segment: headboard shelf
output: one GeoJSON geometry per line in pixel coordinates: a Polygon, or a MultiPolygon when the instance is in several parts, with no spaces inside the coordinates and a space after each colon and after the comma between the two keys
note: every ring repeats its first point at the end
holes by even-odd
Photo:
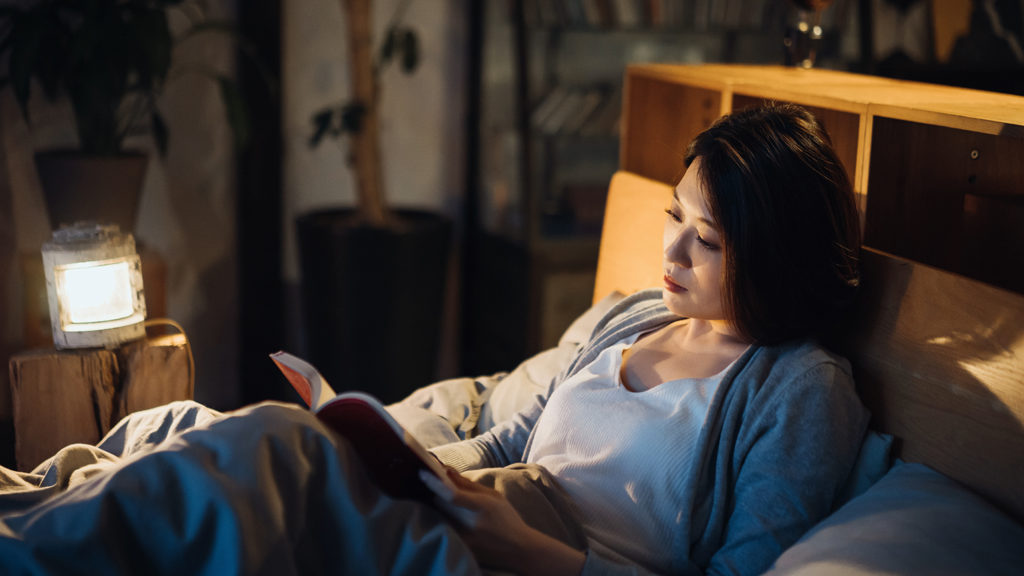
{"type": "Polygon", "coordinates": [[[825,124],[857,194],[868,246],[1024,293],[1024,146],[1024,97],[819,69],[805,70],[778,66],[637,64],[627,68],[619,168],[670,184],[681,175],[681,154],[690,140],[722,114],[770,100],[796,103],[811,109],[825,124]]]}

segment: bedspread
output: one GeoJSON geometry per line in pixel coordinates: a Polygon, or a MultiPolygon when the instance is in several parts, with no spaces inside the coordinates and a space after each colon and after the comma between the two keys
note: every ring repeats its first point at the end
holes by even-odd
{"type": "Polygon", "coordinates": [[[138,413],[121,422],[98,446],[70,445],[29,474],[4,470],[0,478],[0,574],[90,573],[119,574],[478,574],[480,570],[464,543],[431,506],[388,498],[370,483],[347,442],[328,432],[308,411],[289,404],[265,403],[222,415],[189,401],[138,413]]]}

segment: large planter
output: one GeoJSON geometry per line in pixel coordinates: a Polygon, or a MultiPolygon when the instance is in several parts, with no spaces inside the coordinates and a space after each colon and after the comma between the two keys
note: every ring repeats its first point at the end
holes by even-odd
{"type": "Polygon", "coordinates": [[[397,211],[400,224],[387,230],[357,224],[351,210],[328,210],[311,213],[297,218],[306,345],[308,357],[336,390],[360,390],[375,395],[387,404],[434,380],[441,333],[441,322],[450,247],[451,225],[449,220],[437,214],[409,210],[397,211]]]}
{"type": "Polygon", "coordinates": [[[74,151],[37,152],[35,159],[43,193],[49,214],[51,226],[56,229],[61,225],[86,220],[118,225],[123,231],[131,232],[134,228],[140,194],[144,181],[148,160],[146,154],[127,154],[111,157],[87,155],[74,151]]]}

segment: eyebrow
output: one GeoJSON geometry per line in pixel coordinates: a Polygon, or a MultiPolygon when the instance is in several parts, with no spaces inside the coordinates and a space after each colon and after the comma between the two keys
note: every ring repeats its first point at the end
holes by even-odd
{"type": "MultiPolygon", "coordinates": [[[[717,231],[718,229],[717,225],[712,221],[708,219],[703,216],[697,217],[697,221],[703,223],[709,227],[717,231]]],[[[682,203],[678,195],[678,190],[674,188],[672,196],[673,200],[678,204],[681,205],[682,203]]]]}

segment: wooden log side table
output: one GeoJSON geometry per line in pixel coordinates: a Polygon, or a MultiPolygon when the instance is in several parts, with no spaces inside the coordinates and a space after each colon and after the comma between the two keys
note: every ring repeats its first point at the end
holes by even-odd
{"type": "Polygon", "coordinates": [[[172,401],[193,399],[194,390],[193,365],[188,341],[182,333],[147,338],[125,344],[116,349],[93,349],[71,350],[40,349],[14,354],[9,363],[16,466],[18,470],[28,471],[66,445],[77,443],[95,444],[123,417],[134,412],[162,405],[172,401]]]}

